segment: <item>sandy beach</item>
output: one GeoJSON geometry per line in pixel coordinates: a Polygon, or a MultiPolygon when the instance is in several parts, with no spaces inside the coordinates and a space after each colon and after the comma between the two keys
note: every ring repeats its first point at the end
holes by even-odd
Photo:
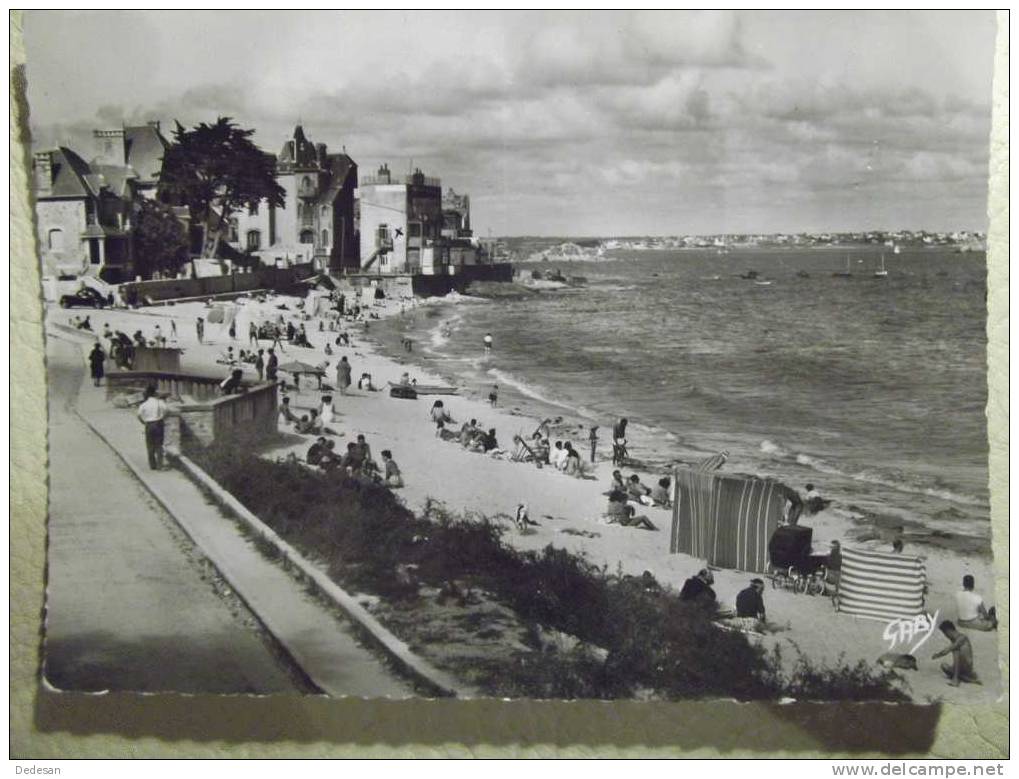
{"type": "MultiPolygon", "coordinates": [[[[352,339],[349,347],[333,346],[334,354],[327,357],[324,346],[338,334],[319,330],[318,318],[305,321],[312,349],[286,346],[279,362],[296,359],[313,365],[329,361],[326,383],[334,384],[336,362],[345,355],[352,366],[353,385],[347,395],[331,392],[338,419],[330,426],[339,433],[336,450],[363,433],[377,460],[379,451],[390,448],[407,485],[397,491],[410,509],[420,510],[430,498],[443,502],[450,510],[505,517],[507,542],[521,549],[540,549],[550,544],[587,555],[591,561],[632,575],[650,571],[660,582],[678,589],[704,562],[668,551],[671,510],[650,507],[642,511],[658,526],[658,532],[609,525],[602,519],[612,470],[608,438],[613,420],[603,421],[597,463],[591,467],[592,479],[576,479],[555,470],[469,452],[455,443],[438,439],[428,413],[436,396],[426,395],[414,400],[390,398],[385,383],[398,381],[405,370],[422,385],[447,383],[402,361],[399,355],[386,355],[365,335],[363,323],[344,323],[352,339]],[[509,519],[519,503],[527,503],[531,518],[541,524],[530,534],[517,533],[509,519]],[[364,371],[371,374],[377,392],[356,390],[357,379],[364,371]]],[[[777,631],[761,639],[767,649],[780,644],[787,663],[796,659],[793,643],[812,661],[874,661],[890,648],[883,637],[884,623],[836,614],[829,599],[773,589],[769,585],[764,594],[769,619],[777,631]]],[[[132,335],[138,328],[150,339],[158,323],[166,336],[171,336],[170,320],[176,322],[176,345],[184,349],[182,363],[187,371],[226,377],[228,368],[216,361],[229,345],[247,349],[248,322],[274,319],[281,313],[297,322],[296,298],[272,297],[266,303],[240,299],[235,342],[220,325],[206,324],[204,344],[197,343],[195,319],[208,316],[206,304],[197,302],[140,309],[89,312],[94,332],[99,336],[105,324],[132,335]]],[[[904,672],[909,695],[918,702],[945,700],[971,703],[999,698],[998,632],[968,631],[983,686],[949,687],[931,654],[947,644],[937,631],[916,651],[920,671],[904,672]]],[[[987,603],[994,604],[992,561],[986,557],[953,553],[944,549],[912,547],[906,552],[925,556],[929,587],[927,607],[941,619],[956,619],[954,596],[965,573],[972,573],[987,603]]],[[[512,452],[514,434],[531,435],[541,420],[466,396],[440,396],[457,425],[474,417],[484,429],[495,428],[501,448],[512,452]]],[[[814,553],[825,553],[831,540],[858,547],[888,549],[887,541],[860,543],[849,540],[849,520],[834,509],[800,520],[814,529],[814,553]]],[[[723,606],[729,607],[754,574],[723,570],[715,572],[715,589],[723,606]]],[[[314,437],[298,436],[288,427],[282,444],[263,452],[274,459],[293,451],[302,457],[314,437]]],[[[300,392],[289,391],[292,405],[298,409],[317,408],[321,394],[307,377],[300,392]]],[[[379,317],[399,316],[404,308],[433,302],[380,300],[373,310],[379,317]]],[[[570,438],[586,460],[588,453],[586,430],[572,436],[560,429],[551,438],[570,438]]],[[[65,324],[83,312],[50,309],[49,320],[65,324]]],[[[643,483],[654,484],[660,474],[640,473],[643,483]]],[[[254,368],[244,365],[245,379],[255,379],[254,368]]],[[[909,652],[912,647],[899,646],[896,652],[909,652]]]]}

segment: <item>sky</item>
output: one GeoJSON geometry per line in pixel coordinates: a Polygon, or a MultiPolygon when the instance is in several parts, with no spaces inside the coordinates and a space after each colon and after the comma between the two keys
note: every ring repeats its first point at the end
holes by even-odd
{"type": "Polygon", "coordinates": [[[420,169],[471,197],[473,226],[480,235],[659,235],[888,229],[985,230],[995,21],[993,12],[828,11],[824,12],[86,12],[28,11],[24,23],[31,132],[36,150],[66,144],[89,159],[91,130],[159,119],[165,131],[227,116],[256,132],[255,141],[276,153],[299,121],[310,139],[351,154],[365,175],[386,161],[392,170],[420,169]]]}

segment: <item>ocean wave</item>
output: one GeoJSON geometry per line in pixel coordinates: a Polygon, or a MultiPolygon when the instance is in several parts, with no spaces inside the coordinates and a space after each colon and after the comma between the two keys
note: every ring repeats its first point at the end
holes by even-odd
{"type": "Polygon", "coordinates": [[[939,486],[927,484],[905,474],[897,474],[869,469],[846,469],[821,458],[801,453],[793,453],[773,441],[766,439],[760,443],[760,451],[772,458],[794,462],[817,472],[836,477],[886,487],[900,492],[927,496],[967,506],[986,507],[988,502],[976,496],[962,493],[939,486]]]}

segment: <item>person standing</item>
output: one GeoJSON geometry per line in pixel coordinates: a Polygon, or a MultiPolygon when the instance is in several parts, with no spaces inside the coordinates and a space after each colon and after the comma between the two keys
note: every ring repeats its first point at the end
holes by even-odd
{"type": "Polygon", "coordinates": [[[255,367],[259,381],[263,381],[265,367],[264,352],[263,348],[258,350],[255,362],[255,367]]]}
{"type": "Polygon", "coordinates": [[[102,378],[104,377],[104,363],[106,356],[98,341],[93,348],[89,355],[90,373],[96,387],[100,386],[102,378]]]}
{"type": "Polygon", "coordinates": [[[342,356],[336,367],[336,379],[337,387],[341,395],[346,395],[351,382],[352,369],[346,357],[342,356]]]}
{"type": "Polygon", "coordinates": [[[178,336],[176,323],[175,319],[171,318],[170,321],[170,329],[171,337],[175,342],[178,336]]]}
{"type": "Polygon", "coordinates": [[[145,398],[138,410],[138,417],[144,426],[146,448],[150,468],[154,470],[162,469],[164,454],[163,450],[165,418],[167,411],[166,403],[156,395],[156,385],[151,384],[147,386],[144,394],[145,398]]]}
{"type": "Polygon", "coordinates": [[[598,426],[591,426],[589,433],[590,453],[590,460],[593,465],[596,460],[596,454],[598,438],[597,434],[598,426]]]}
{"type": "Polygon", "coordinates": [[[627,418],[621,418],[617,424],[613,427],[613,465],[624,465],[628,456],[626,434],[626,430],[628,423],[627,418]]]}
{"type": "Polygon", "coordinates": [[[249,324],[249,343],[253,342],[256,348],[259,346],[258,329],[253,320],[249,324]]]}
{"type": "Polygon", "coordinates": [[[274,350],[271,347],[268,351],[268,357],[266,365],[266,379],[271,382],[276,382],[278,374],[278,359],[275,354],[274,350]]]}
{"type": "Polygon", "coordinates": [[[498,388],[497,384],[493,384],[492,389],[489,394],[488,398],[491,406],[494,407],[497,405],[498,395],[498,388]]]}
{"type": "Polygon", "coordinates": [[[493,337],[489,331],[484,337],[483,342],[486,355],[491,353],[493,345],[493,337]]]}
{"type": "Polygon", "coordinates": [[[199,345],[203,343],[204,331],[204,319],[201,317],[197,317],[196,322],[196,332],[199,345]]]}
{"type": "Polygon", "coordinates": [[[230,323],[228,331],[229,336],[231,340],[236,340],[236,318],[232,318],[230,323]]]}

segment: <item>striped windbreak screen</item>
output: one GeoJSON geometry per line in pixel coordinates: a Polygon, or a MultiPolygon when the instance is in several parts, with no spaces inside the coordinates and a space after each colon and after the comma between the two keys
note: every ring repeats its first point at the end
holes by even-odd
{"type": "Polygon", "coordinates": [[[914,617],[924,612],[925,566],[921,558],[892,553],[842,548],[842,570],[838,588],[839,612],[886,621],[902,617],[914,617]]]}
{"type": "Polygon", "coordinates": [[[783,489],[775,482],[705,473],[687,469],[676,469],[672,530],[670,541],[670,552],[688,554],[720,567],[752,572],[766,572],[769,564],[768,545],[772,535],[784,518],[785,496],[783,489]]]}

